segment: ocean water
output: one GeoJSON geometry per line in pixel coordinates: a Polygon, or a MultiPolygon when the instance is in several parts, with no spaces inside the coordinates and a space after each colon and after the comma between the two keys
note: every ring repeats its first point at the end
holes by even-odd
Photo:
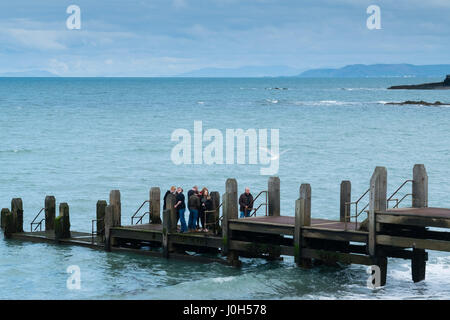
{"type": "MultiPolygon", "coordinates": [[[[224,133],[227,128],[280,129],[280,153],[279,176],[281,180],[281,207],[283,215],[294,215],[294,204],[300,184],[306,182],[312,185],[312,216],[333,219],[339,218],[339,192],[341,180],[351,179],[354,198],[366,190],[373,170],[377,164],[388,168],[388,192],[392,192],[406,179],[411,178],[414,163],[424,163],[429,171],[429,206],[450,207],[450,107],[399,106],[385,105],[388,101],[420,100],[450,102],[450,91],[388,91],[386,87],[397,84],[434,81],[439,79],[307,79],[285,78],[236,79],[130,78],[124,79],[92,78],[52,78],[42,79],[1,78],[0,83],[0,207],[9,207],[12,197],[22,197],[24,204],[24,228],[28,230],[30,222],[42,206],[46,195],[55,195],[57,202],[69,202],[72,229],[89,232],[97,200],[107,199],[111,189],[121,189],[123,223],[128,224],[132,214],[147,197],[150,187],[159,186],[163,192],[171,185],[181,185],[186,190],[195,184],[223,193],[227,177],[236,177],[240,193],[248,185],[254,194],[266,188],[268,177],[260,174],[261,165],[175,165],[171,159],[171,152],[176,143],[170,139],[174,129],[186,129],[193,134],[194,121],[202,121],[204,130],[217,129],[224,133]]],[[[336,268],[318,267],[311,270],[301,270],[295,267],[292,258],[287,257],[281,262],[268,262],[257,259],[244,259],[241,270],[222,265],[183,262],[129,254],[108,253],[84,248],[32,243],[0,239],[0,299],[313,299],[450,299],[450,254],[430,252],[425,282],[412,283],[408,260],[389,259],[387,286],[374,292],[366,287],[366,268],[362,266],[336,268]],[[66,289],[67,269],[71,265],[79,265],[81,272],[81,290],[66,289]]]]}

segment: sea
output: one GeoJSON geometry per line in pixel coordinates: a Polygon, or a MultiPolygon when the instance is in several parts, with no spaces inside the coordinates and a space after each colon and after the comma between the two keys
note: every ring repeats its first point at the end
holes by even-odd
{"type": "MultiPolygon", "coordinates": [[[[23,198],[25,231],[29,230],[31,221],[43,206],[46,195],[54,195],[58,204],[65,201],[69,204],[72,230],[90,232],[97,200],[107,200],[111,189],[120,189],[122,205],[122,224],[129,224],[131,216],[147,197],[151,187],[160,187],[163,194],[171,185],[184,187],[185,192],[195,184],[224,194],[226,178],[236,178],[239,194],[248,186],[254,195],[267,188],[268,175],[261,174],[262,164],[246,160],[242,163],[209,163],[193,160],[178,164],[173,161],[173,150],[179,142],[173,132],[189,132],[192,146],[203,139],[194,133],[194,123],[201,122],[203,132],[221,132],[225,138],[227,129],[279,131],[279,153],[271,156],[279,161],[279,168],[275,173],[281,180],[281,214],[292,216],[301,183],[310,183],[312,190],[312,218],[339,219],[339,193],[341,180],[351,180],[353,201],[366,190],[375,166],[385,166],[388,171],[388,193],[392,193],[404,180],[411,179],[414,163],[425,164],[429,177],[429,206],[450,208],[450,106],[390,105],[385,103],[415,100],[450,102],[450,91],[386,90],[392,85],[439,81],[443,79],[397,78],[352,78],[340,79],[280,77],[276,78],[0,78],[0,208],[8,208],[13,197],[23,198]]],[[[357,265],[333,267],[321,266],[308,270],[297,268],[291,256],[279,261],[242,258],[242,268],[235,268],[217,263],[190,262],[144,256],[130,253],[112,253],[86,248],[3,239],[3,234],[0,238],[0,299],[381,299],[450,299],[450,254],[430,251],[425,282],[412,283],[410,260],[389,259],[386,287],[375,289],[367,288],[367,267],[357,265]],[[67,287],[69,266],[78,266],[80,271],[80,289],[67,287]]],[[[410,205],[408,198],[402,205],[410,205]]]]}

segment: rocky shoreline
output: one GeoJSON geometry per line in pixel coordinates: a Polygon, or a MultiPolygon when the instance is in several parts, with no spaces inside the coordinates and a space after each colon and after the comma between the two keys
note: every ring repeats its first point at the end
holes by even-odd
{"type": "Polygon", "coordinates": [[[446,90],[450,89],[450,75],[447,75],[445,80],[442,82],[433,83],[429,83],[414,85],[406,85],[392,86],[387,89],[397,89],[418,90],[446,90]]]}

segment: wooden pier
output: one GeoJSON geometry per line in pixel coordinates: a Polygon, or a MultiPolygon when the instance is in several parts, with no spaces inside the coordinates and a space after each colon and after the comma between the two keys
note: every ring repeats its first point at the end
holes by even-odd
{"type": "Polygon", "coordinates": [[[205,262],[214,261],[240,266],[239,257],[253,257],[276,260],[284,256],[293,256],[297,265],[303,268],[310,268],[318,264],[358,264],[377,267],[380,272],[380,285],[385,285],[388,261],[391,257],[411,260],[412,280],[417,282],[425,279],[427,250],[450,251],[450,220],[450,209],[428,207],[428,178],[424,165],[414,165],[412,179],[408,179],[389,197],[387,191],[387,170],[383,167],[376,168],[369,182],[369,188],[356,201],[352,201],[351,181],[341,181],[340,207],[336,212],[337,220],[312,218],[311,186],[305,183],[300,186],[298,199],[294,203],[292,215],[281,215],[280,204],[280,178],[269,177],[266,201],[256,208],[266,206],[266,214],[254,209],[251,217],[238,219],[238,188],[236,179],[227,179],[222,200],[218,192],[211,192],[215,209],[207,213],[207,221],[211,231],[207,233],[194,232],[180,233],[177,226],[177,215],[174,208],[175,196],[171,194],[166,198],[166,210],[161,211],[161,190],[156,187],[151,188],[149,196],[134,214],[129,225],[122,225],[120,190],[110,191],[109,203],[101,199],[96,206],[96,217],[92,221],[92,233],[71,231],[68,203],[59,204],[59,215],[56,216],[56,199],[50,195],[45,198],[45,205],[32,222],[30,232],[25,232],[23,226],[23,207],[21,198],[12,199],[11,208],[1,210],[1,225],[7,238],[83,246],[106,251],[132,252],[169,258],[181,258],[205,262]],[[400,204],[405,205],[406,199],[410,200],[411,206],[399,208],[400,204]],[[148,212],[142,213],[147,204],[148,212]]]}

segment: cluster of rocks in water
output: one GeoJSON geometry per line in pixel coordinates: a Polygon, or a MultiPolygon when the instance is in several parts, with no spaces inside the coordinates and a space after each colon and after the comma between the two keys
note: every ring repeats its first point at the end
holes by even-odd
{"type": "Polygon", "coordinates": [[[399,102],[388,102],[384,104],[389,105],[415,105],[434,106],[441,106],[450,105],[450,103],[443,103],[439,101],[434,102],[427,102],[422,100],[420,101],[415,101],[407,100],[409,101],[399,102]]]}
{"type": "Polygon", "coordinates": [[[444,90],[449,89],[450,91],[450,75],[447,75],[445,80],[442,82],[433,83],[429,83],[413,85],[406,85],[392,86],[387,89],[399,89],[420,90],[444,90]]]}

